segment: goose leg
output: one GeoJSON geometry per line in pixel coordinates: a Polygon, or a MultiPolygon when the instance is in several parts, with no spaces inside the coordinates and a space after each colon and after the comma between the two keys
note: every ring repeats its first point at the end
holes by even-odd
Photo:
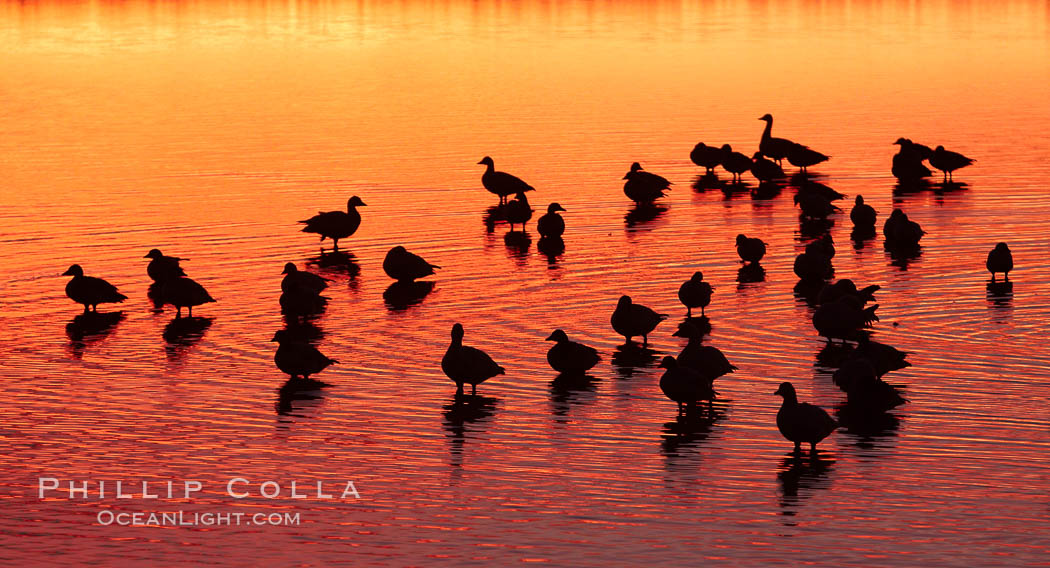
{"type": "Polygon", "coordinates": [[[472,384],[472,396],[475,396],[476,394],[476,383],[474,384],[472,384]]]}
{"type": "Polygon", "coordinates": [[[192,319],[192,306],[189,306],[188,309],[188,317],[192,319]]]}
{"type": "MultiPolygon", "coordinates": [[[[687,318],[691,318],[691,307],[689,306],[687,306],[687,318]]],[[[994,279],[994,274],[993,277],[994,279]]]]}
{"type": "Polygon", "coordinates": [[[177,306],[177,310],[176,319],[182,318],[181,317],[181,306],[177,306]]]}
{"type": "Polygon", "coordinates": [[[794,453],[797,454],[801,453],[801,442],[795,442],[794,445],[794,453]]]}
{"type": "Polygon", "coordinates": [[[463,383],[461,382],[457,382],[457,388],[456,395],[458,396],[462,396],[463,392],[463,383]]]}

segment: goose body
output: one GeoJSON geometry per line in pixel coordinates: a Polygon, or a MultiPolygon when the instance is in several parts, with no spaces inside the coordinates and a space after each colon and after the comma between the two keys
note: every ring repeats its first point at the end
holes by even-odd
{"type": "Polygon", "coordinates": [[[699,373],[709,384],[720,377],[733,372],[739,368],[732,364],[718,348],[702,344],[702,333],[695,325],[688,321],[680,324],[673,337],[686,337],[689,341],[677,357],[678,364],[689,368],[699,373]]]}
{"type": "Polygon", "coordinates": [[[462,394],[464,384],[470,384],[472,388],[472,394],[476,394],[476,386],[494,376],[505,374],[504,368],[495,363],[491,357],[482,350],[462,344],[464,330],[461,324],[457,323],[453,326],[451,334],[452,340],[442,359],[441,364],[442,371],[457,384],[457,394],[462,394]]]}
{"type": "Polygon", "coordinates": [[[325,308],[327,304],[327,298],[302,288],[291,288],[283,292],[279,298],[279,303],[282,313],[289,316],[307,316],[321,313],[325,308]]]}
{"type": "Polygon", "coordinates": [[[828,284],[823,287],[820,292],[817,300],[818,304],[831,303],[845,296],[851,296],[858,300],[862,306],[870,301],[874,301],[874,293],[882,287],[878,285],[871,285],[859,290],[851,279],[845,279],[841,279],[832,284],[828,284]]]}
{"type": "Polygon", "coordinates": [[[647,335],[652,332],[659,323],[669,316],[663,314],[659,314],[653,310],[643,305],[633,303],[630,296],[624,295],[619,300],[610,320],[612,328],[619,334],[624,336],[627,343],[631,342],[632,336],[643,336],[643,344],[647,345],[647,335]]]}
{"type": "Polygon", "coordinates": [[[851,353],[850,357],[862,357],[868,360],[875,369],[876,374],[880,377],[890,372],[912,366],[906,359],[908,352],[902,351],[892,346],[871,340],[862,335],[855,350],[851,353]]]}
{"type": "Polygon", "coordinates": [[[1006,243],[1000,242],[988,254],[986,262],[986,268],[992,273],[992,281],[995,282],[995,275],[998,271],[1004,274],[1004,279],[1008,282],[1008,274],[1013,268],[1013,261],[1012,254],[1006,243]]]}
{"type": "Polygon", "coordinates": [[[657,199],[665,196],[665,191],[669,190],[671,183],[664,177],[644,171],[638,162],[634,162],[629,171],[624,177],[625,182],[623,191],[628,198],[639,204],[650,204],[657,199]]]}
{"type": "Polygon", "coordinates": [[[751,171],[754,162],[747,155],[740,152],[733,151],[729,144],[724,144],[720,149],[722,153],[721,162],[722,167],[728,172],[731,173],[733,181],[741,181],[741,174],[751,171]]]}
{"type": "Polygon", "coordinates": [[[679,414],[687,407],[694,406],[697,402],[702,400],[713,401],[716,395],[710,382],[705,379],[702,375],[693,369],[679,364],[673,356],[665,356],[661,362],[660,367],[666,369],[659,382],[660,389],[668,398],[678,404],[679,414]]]}
{"type": "Polygon", "coordinates": [[[824,219],[836,212],[841,210],[824,197],[816,193],[800,192],[793,197],[794,203],[799,207],[803,215],[810,219],[824,219]]]}
{"type": "Polygon", "coordinates": [[[537,230],[542,238],[557,238],[563,235],[565,228],[565,224],[564,220],[557,212],[566,210],[558,203],[550,203],[547,209],[547,213],[540,217],[537,221],[537,230]]]}
{"type": "Polygon", "coordinates": [[[761,182],[769,182],[775,179],[784,177],[784,173],[782,167],[772,161],[768,160],[761,152],[756,152],[752,157],[751,173],[761,182]]]}
{"type": "Polygon", "coordinates": [[[922,236],[926,234],[918,223],[910,220],[902,210],[898,209],[894,209],[890,216],[884,224],[883,232],[887,245],[893,247],[912,247],[917,246],[922,236]]]}
{"type": "Polygon", "coordinates": [[[290,375],[292,379],[308,379],[310,375],[319,373],[337,361],[324,355],[317,349],[304,341],[297,341],[285,330],[277,330],[271,341],[278,342],[279,346],[274,356],[275,365],[283,372],[290,375]]]}
{"type": "Polygon", "coordinates": [[[943,146],[937,146],[934,150],[932,155],[929,159],[931,165],[944,173],[945,181],[951,181],[953,171],[970,165],[976,161],[956,152],[945,150],[943,146]]]}
{"type": "Polygon", "coordinates": [[[872,229],[876,226],[877,215],[876,211],[869,205],[864,202],[863,196],[857,195],[855,199],[855,204],[850,212],[850,218],[855,228],[864,229],[872,229]]]}
{"type": "Polygon", "coordinates": [[[478,164],[486,165],[486,170],[482,176],[482,184],[486,190],[498,196],[500,205],[506,203],[508,196],[534,190],[534,188],[516,176],[503,172],[494,170],[494,163],[491,157],[485,156],[478,164]]]}
{"type": "Polygon", "coordinates": [[[152,249],[143,257],[152,259],[147,266],[147,275],[155,282],[162,282],[174,278],[186,275],[180,265],[180,261],[189,259],[184,259],[177,257],[163,255],[159,249],[152,249]]]}
{"type": "Polygon", "coordinates": [[[922,163],[932,155],[932,150],[925,146],[917,144],[906,138],[899,138],[894,144],[900,147],[898,153],[893,156],[891,172],[898,180],[905,181],[914,180],[931,175],[931,170],[922,163]]]}
{"type": "Polygon", "coordinates": [[[556,342],[547,352],[547,361],[552,368],[560,373],[567,374],[582,374],[594,367],[600,361],[600,357],[594,348],[569,340],[564,331],[556,328],[546,340],[556,342]]]}
{"type": "Polygon", "coordinates": [[[750,238],[743,234],[738,234],[736,238],[736,247],[738,254],[743,262],[757,264],[764,256],[766,252],[766,244],[760,238],[750,238]]]}
{"type": "Polygon", "coordinates": [[[827,161],[830,157],[801,144],[793,144],[790,148],[786,157],[789,163],[800,168],[801,172],[806,172],[808,168],[817,164],[827,161]]]}
{"type": "Polygon", "coordinates": [[[847,406],[867,412],[883,412],[907,402],[900,394],[896,388],[878,378],[870,361],[862,357],[854,357],[847,360],[833,375],[833,380],[847,395],[847,406]]]}
{"type": "Polygon", "coordinates": [[[784,438],[794,443],[794,449],[796,453],[800,452],[802,443],[809,443],[811,451],[815,451],[817,444],[833,432],[838,426],[837,422],[823,409],[815,405],[799,402],[793,385],[789,382],[783,382],[775,393],[783,397],[783,403],[777,413],[776,422],[778,429],[784,438]]]}
{"type": "Polygon", "coordinates": [[[795,260],[793,266],[794,273],[803,281],[811,282],[830,279],[834,274],[834,270],[829,257],[814,247],[807,247],[806,251],[798,255],[795,260]]]}
{"type": "Polygon", "coordinates": [[[711,298],[714,288],[708,283],[703,281],[703,277],[702,272],[696,271],[689,280],[683,283],[678,290],[678,296],[683,305],[687,306],[687,317],[691,317],[691,310],[697,307],[701,308],[702,316],[706,307],[710,304],[711,298]]]}
{"type": "Polygon", "coordinates": [[[844,340],[855,338],[861,329],[869,326],[871,322],[878,321],[875,311],[879,305],[863,307],[854,296],[843,296],[836,300],[820,305],[814,312],[812,319],[812,324],[819,334],[830,341],[835,338],[844,340]]]}
{"type": "Polygon", "coordinates": [[[789,155],[796,143],[786,139],[772,137],[771,132],[773,122],[773,118],[771,114],[765,114],[759,120],[766,122],[760,142],[759,147],[759,152],[764,155],[769,157],[779,163],[789,155]]]}
{"type": "Polygon", "coordinates": [[[163,303],[174,305],[177,309],[176,318],[181,317],[181,309],[187,306],[189,313],[192,318],[192,308],[207,303],[216,302],[202,285],[187,277],[180,277],[165,282],[161,288],[161,298],[163,303]]]}
{"type": "Polygon", "coordinates": [[[430,263],[419,256],[408,251],[404,247],[399,245],[389,250],[384,259],[382,267],[386,275],[399,282],[408,282],[434,274],[434,269],[441,267],[430,263]]]}
{"type": "Polygon", "coordinates": [[[706,146],[703,142],[699,142],[693,149],[690,154],[691,161],[696,165],[705,168],[707,174],[713,174],[715,168],[722,163],[723,152],[718,147],[712,146],[706,146]]]}
{"type": "Polygon", "coordinates": [[[80,265],[74,264],[61,275],[74,277],[67,284],[65,288],[66,295],[75,302],[83,305],[85,314],[90,310],[97,312],[97,305],[104,303],[117,303],[122,302],[128,298],[117,291],[115,286],[100,278],[85,276],[80,265]]]}
{"type": "Polygon", "coordinates": [[[515,195],[515,198],[509,201],[505,206],[504,216],[506,220],[511,226],[512,231],[515,224],[521,224],[523,232],[525,228],[524,225],[531,218],[533,211],[524,193],[520,192],[515,195]]]}
{"type": "Polygon", "coordinates": [[[284,276],[281,283],[281,288],[282,292],[287,293],[303,292],[317,295],[327,288],[329,280],[316,274],[306,271],[300,271],[293,262],[287,262],[282,273],[284,276]]]}
{"type": "Polygon", "coordinates": [[[367,205],[357,196],[352,196],[347,202],[347,211],[337,211],[321,212],[311,218],[298,222],[305,225],[302,232],[319,234],[321,242],[327,238],[333,240],[334,248],[338,250],[338,240],[352,236],[358,229],[361,222],[361,216],[356,208],[367,205]]]}

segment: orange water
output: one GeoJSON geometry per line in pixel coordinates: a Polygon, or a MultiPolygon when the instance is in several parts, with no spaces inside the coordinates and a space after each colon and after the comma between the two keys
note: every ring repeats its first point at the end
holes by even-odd
{"type": "Polygon", "coordinates": [[[559,565],[820,563],[826,565],[1015,565],[1046,561],[1050,526],[1048,298],[1046,157],[1050,144],[1050,12],[1042,2],[238,2],[31,2],[0,5],[0,257],[4,420],[0,425],[0,557],[20,562],[148,562],[397,565],[547,562],[559,565]],[[766,111],[777,117],[773,134],[803,141],[834,158],[814,169],[822,182],[852,197],[861,192],[881,216],[900,206],[929,232],[904,269],[882,249],[882,238],[852,248],[847,214],[833,216],[837,276],[883,285],[875,338],[912,352],[913,367],[887,375],[910,399],[873,435],[838,432],[822,444],[819,463],[793,462],[774,424],[777,383],[791,379],[802,397],[832,410],[845,399],[816,357],[824,345],[809,323],[811,308],[793,294],[792,260],[804,245],[790,186],[771,201],[690,188],[699,173],[687,155],[697,140],[755,151],[766,111]],[[721,398],[713,424],[682,429],[653,364],[623,365],[608,317],[623,292],[673,317],[650,338],[656,356],[679,351],[677,286],[699,268],[715,286],[709,337],[741,370],[716,382],[721,398]],[[320,268],[335,281],[316,345],[341,363],[318,376],[333,386],[313,395],[281,398],[270,338],[283,324],[277,305],[283,263],[316,263],[319,243],[295,224],[319,210],[339,209],[356,193],[366,202],[360,231],[342,244],[355,256],[354,269],[320,268]],[[479,185],[484,155],[534,185],[535,220],[552,200],[566,207],[566,251],[552,261],[539,253],[534,223],[526,248],[507,245],[505,224],[488,233],[482,217],[496,199],[479,185]],[[185,269],[219,300],[194,312],[208,319],[196,335],[164,335],[174,313],[151,311],[143,255],[152,247],[189,259],[185,269]],[[208,489],[191,502],[37,499],[38,476],[78,480],[202,480],[208,489]],[[889,164],[899,135],[960,151],[979,160],[956,175],[959,186],[895,194],[889,164]],[[301,526],[180,528],[98,526],[95,514],[104,510],[300,511],[301,526]],[[101,334],[72,338],[64,328],[81,309],[64,297],[64,270],[75,261],[129,295],[120,322],[101,334]],[[486,349],[508,372],[482,386],[474,411],[458,410],[439,362],[453,322],[464,323],[467,343],[486,349]],[[440,265],[434,290],[415,306],[392,306],[384,300],[383,254],[398,243],[440,265]],[[360,500],[229,499],[222,492],[226,479],[355,481],[360,500]],[[628,227],[621,177],[634,160],[675,182],[664,213],[628,227]],[[554,385],[543,339],[557,326],[604,356],[587,385],[554,385]],[[739,232],[767,240],[766,281],[739,285],[733,238],[739,232]],[[989,296],[983,258],[997,241],[1008,241],[1017,263],[1010,297],[989,296]]]}

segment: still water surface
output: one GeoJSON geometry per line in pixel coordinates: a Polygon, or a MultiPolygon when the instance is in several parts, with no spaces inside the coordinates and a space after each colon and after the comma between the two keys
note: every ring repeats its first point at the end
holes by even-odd
{"type": "Polygon", "coordinates": [[[1049,355],[1045,347],[1050,287],[1046,158],[1050,140],[1050,13],[1042,2],[305,2],[88,2],[4,3],[0,8],[0,263],[3,329],[0,443],[0,556],[10,561],[115,562],[323,565],[492,565],[527,561],[599,566],[639,564],[1014,565],[1045,563],[1050,554],[1049,355]],[[845,398],[832,381],[805,301],[795,296],[792,261],[814,234],[800,225],[790,185],[772,200],[691,188],[699,173],[687,156],[697,141],[755,151],[767,111],[776,117],[774,132],[832,155],[815,178],[850,197],[861,194],[884,216],[899,206],[928,231],[918,255],[901,261],[885,252],[881,237],[853,248],[847,214],[832,216],[836,275],[882,286],[875,338],[911,352],[912,367],[886,376],[911,400],[867,432],[838,431],[822,444],[818,461],[794,461],[774,424],[777,384],[790,379],[804,399],[834,410],[845,398]],[[683,425],[658,388],[657,357],[679,351],[677,287],[697,269],[716,287],[707,339],[741,369],[715,383],[721,397],[712,420],[683,425]],[[318,348],[341,362],[318,376],[333,385],[321,392],[280,395],[285,378],[272,364],[282,266],[290,260],[334,278],[328,309],[314,324],[318,348]],[[485,212],[496,200],[479,185],[484,155],[532,184],[537,218],[552,200],[568,209],[565,253],[550,259],[538,251],[534,221],[526,241],[506,240],[507,226],[485,227],[485,212]],[[187,258],[186,270],[219,300],[194,311],[205,318],[189,334],[170,327],[173,311],[151,309],[143,255],[152,247],[187,258]],[[202,480],[206,489],[190,503],[36,498],[37,476],[82,480],[202,480]],[[94,515],[109,507],[120,511],[299,511],[300,527],[101,528],[94,515]],[[889,164],[899,135],[963,152],[979,161],[955,175],[959,185],[895,193],[889,164]],[[129,295],[110,329],[82,337],[65,329],[81,309],[65,298],[63,271],[74,262],[129,295]],[[466,343],[486,349],[505,369],[467,408],[453,405],[454,386],[438,368],[452,322],[466,326],[466,343]],[[353,263],[332,266],[295,222],[322,210],[341,209],[351,194],[366,201],[360,232],[343,242],[353,263]],[[442,266],[424,300],[408,306],[386,301],[382,257],[398,243],[442,266]],[[607,320],[622,293],[673,317],[651,336],[652,360],[625,360],[607,320]],[[583,383],[561,384],[545,362],[546,336],[556,327],[600,350],[603,360],[583,383]],[[664,212],[638,222],[620,180],[634,160],[675,182],[664,212]],[[766,281],[740,284],[733,239],[740,232],[767,241],[766,281]],[[983,258],[997,241],[1008,241],[1016,261],[1012,294],[989,294],[983,258]],[[287,482],[354,480],[361,500],[289,500],[287,482]],[[286,482],[284,498],[232,500],[223,493],[230,477],[286,482]]]}

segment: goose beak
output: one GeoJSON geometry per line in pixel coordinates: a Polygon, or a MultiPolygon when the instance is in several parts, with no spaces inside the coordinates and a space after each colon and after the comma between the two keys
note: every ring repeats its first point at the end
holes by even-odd
{"type": "Polygon", "coordinates": [[[554,341],[555,339],[553,332],[551,335],[546,338],[546,341],[554,341]]]}
{"type": "Polygon", "coordinates": [[[64,272],[60,275],[63,276],[67,276],[72,275],[71,269],[66,269],[68,270],[64,272]]]}
{"type": "Polygon", "coordinates": [[[481,162],[480,160],[477,164],[481,165],[485,163],[483,159],[481,162]]]}

